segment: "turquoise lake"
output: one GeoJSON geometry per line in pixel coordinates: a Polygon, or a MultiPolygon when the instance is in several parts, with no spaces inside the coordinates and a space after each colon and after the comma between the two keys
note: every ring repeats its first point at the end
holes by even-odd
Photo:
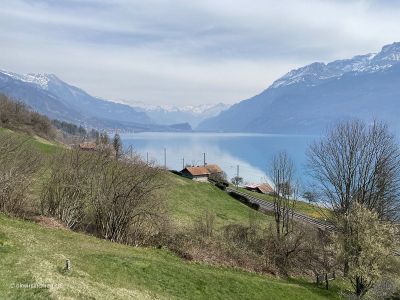
{"type": "Polygon", "coordinates": [[[183,158],[185,164],[196,165],[203,165],[203,153],[206,153],[206,162],[218,164],[227,174],[230,179],[236,174],[238,164],[240,176],[248,183],[257,182],[262,182],[266,180],[266,173],[270,161],[273,154],[283,150],[287,152],[295,162],[297,176],[303,183],[306,179],[305,170],[306,157],[305,153],[310,144],[319,137],[314,136],[296,135],[260,134],[222,133],[136,133],[134,134],[121,134],[125,150],[131,145],[135,152],[140,155],[146,160],[148,155],[150,160],[161,166],[164,166],[164,148],[166,151],[166,164],[169,169],[181,170],[183,166],[183,158]]]}

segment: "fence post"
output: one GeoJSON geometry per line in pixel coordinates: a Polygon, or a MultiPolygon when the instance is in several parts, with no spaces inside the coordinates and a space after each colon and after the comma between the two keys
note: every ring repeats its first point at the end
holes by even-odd
{"type": "Polygon", "coordinates": [[[325,274],[326,287],[327,291],[329,288],[329,282],[328,277],[328,273],[325,274]]]}
{"type": "Polygon", "coordinates": [[[65,265],[65,269],[68,271],[72,270],[71,269],[71,261],[68,259],[67,258],[65,265]]]}

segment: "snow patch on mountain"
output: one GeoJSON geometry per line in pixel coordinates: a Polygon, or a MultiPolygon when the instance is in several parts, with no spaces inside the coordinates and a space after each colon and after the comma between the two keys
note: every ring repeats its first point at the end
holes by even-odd
{"type": "Polygon", "coordinates": [[[338,78],[347,73],[353,73],[356,75],[363,73],[373,73],[383,71],[391,67],[395,64],[400,63],[400,43],[392,43],[394,44],[384,46],[381,51],[382,52],[355,56],[351,59],[338,60],[327,64],[321,62],[317,62],[298,69],[293,70],[274,82],[271,86],[271,88],[277,88],[294,84],[305,82],[310,86],[313,86],[322,81],[333,78],[338,78]]]}
{"type": "Polygon", "coordinates": [[[170,105],[153,105],[140,102],[136,102],[130,105],[141,109],[147,112],[153,112],[157,111],[160,112],[162,111],[168,113],[177,113],[181,112],[188,113],[195,115],[200,115],[210,111],[215,110],[221,111],[229,108],[230,106],[227,104],[222,103],[214,104],[189,105],[182,106],[170,105]]]}
{"type": "Polygon", "coordinates": [[[1,70],[0,71],[0,72],[11,77],[11,78],[19,80],[24,82],[31,83],[36,85],[40,88],[43,89],[48,90],[49,84],[49,82],[54,81],[59,81],[59,79],[53,74],[45,74],[47,73],[42,74],[38,73],[38,74],[33,73],[23,74],[19,74],[7,71],[1,70]]]}
{"type": "MultiPolygon", "coordinates": [[[[230,105],[222,103],[214,104],[188,105],[183,106],[171,105],[153,105],[141,102],[130,102],[129,106],[130,105],[137,110],[144,112],[155,122],[165,125],[169,125],[177,123],[187,122],[194,128],[202,121],[207,118],[216,116],[223,111],[228,109],[230,105]]],[[[127,100],[123,102],[128,103],[127,100]]]]}

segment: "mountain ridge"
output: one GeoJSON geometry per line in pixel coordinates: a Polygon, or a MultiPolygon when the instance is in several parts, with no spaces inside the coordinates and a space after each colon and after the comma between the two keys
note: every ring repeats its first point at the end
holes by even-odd
{"type": "Polygon", "coordinates": [[[260,94],[240,102],[215,117],[205,120],[198,126],[198,130],[231,132],[235,131],[273,133],[320,133],[331,124],[343,120],[355,118],[371,121],[373,118],[387,120],[396,130],[400,130],[400,125],[396,118],[400,111],[400,92],[397,88],[400,84],[400,43],[395,43],[384,46],[380,52],[376,54],[357,55],[351,59],[337,60],[327,64],[318,62],[307,65],[289,72],[277,80],[260,94]]]}
{"type": "Polygon", "coordinates": [[[217,115],[230,107],[228,104],[220,103],[215,104],[211,104],[189,105],[182,106],[170,105],[152,105],[152,106],[140,104],[132,105],[136,110],[145,112],[154,122],[165,125],[171,125],[175,123],[179,120],[179,122],[184,122],[188,123],[193,127],[195,127],[204,120],[217,115]]]}
{"type": "MultiPolygon", "coordinates": [[[[60,79],[55,74],[37,74],[33,73],[23,74],[19,74],[8,71],[0,70],[0,91],[16,99],[25,103],[33,109],[52,118],[70,122],[100,129],[110,129],[119,128],[128,130],[145,131],[178,131],[177,127],[160,125],[155,123],[145,112],[137,110],[129,105],[116,102],[92,96],[83,90],[67,83],[60,79]]],[[[184,123],[179,120],[177,123],[184,123]]]]}

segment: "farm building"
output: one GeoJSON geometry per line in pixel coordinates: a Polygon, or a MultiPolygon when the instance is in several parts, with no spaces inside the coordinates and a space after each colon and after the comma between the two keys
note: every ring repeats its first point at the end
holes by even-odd
{"type": "Polygon", "coordinates": [[[183,176],[194,180],[196,181],[200,181],[207,182],[208,180],[209,175],[211,174],[206,167],[200,166],[202,167],[199,166],[195,167],[188,167],[184,168],[181,172],[183,176]]]}
{"type": "Polygon", "coordinates": [[[246,185],[245,188],[246,189],[250,191],[256,192],[264,194],[272,194],[274,191],[272,187],[267,183],[264,183],[260,184],[254,184],[246,185]]]}
{"type": "Polygon", "coordinates": [[[223,171],[218,165],[214,164],[208,164],[210,165],[200,166],[186,167],[181,171],[182,175],[186,177],[197,181],[201,181],[205,182],[208,181],[209,176],[213,174],[223,174],[223,171]]]}
{"type": "Polygon", "coordinates": [[[84,143],[80,143],[79,146],[80,149],[86,151],[96,151],[96,144],[92,142],[82,142],[84,143]]]}

